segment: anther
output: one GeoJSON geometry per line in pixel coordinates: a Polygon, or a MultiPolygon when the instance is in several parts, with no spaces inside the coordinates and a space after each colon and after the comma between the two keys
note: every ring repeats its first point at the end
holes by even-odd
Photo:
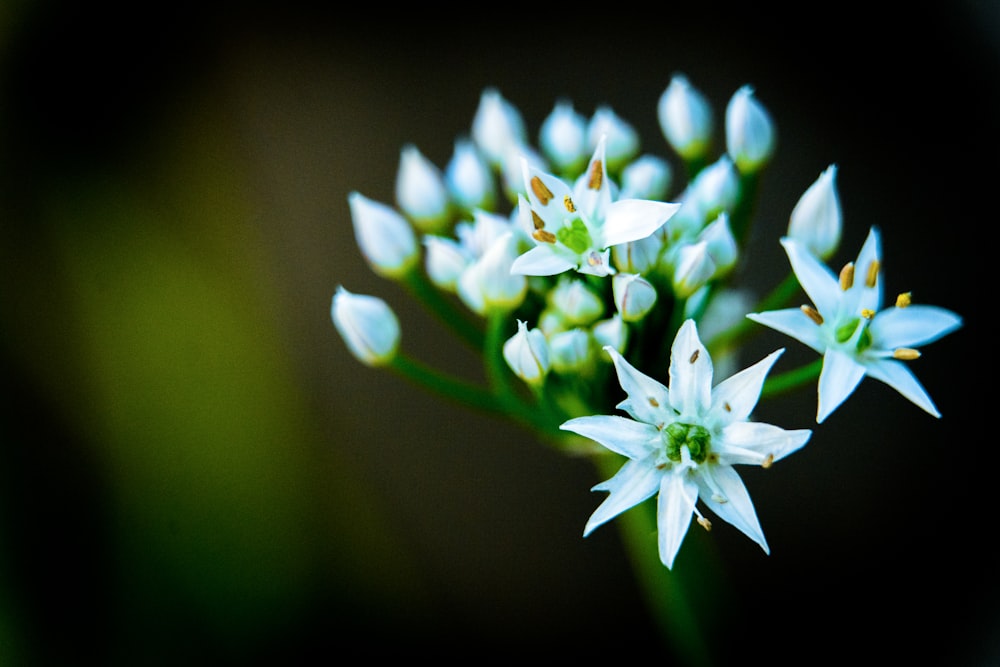
{"type": "Polygon", "coordinates": [[[818,325],[823,325],[824,320],[821,314],[814,308],[810,306],[806,305],[800,306],[801,311],[809,317],[813,321],[818,325]]]}
{"type": "Polygon", "coordinates": [[[897,296],[895,305],[899,308],[905,308],[911,304],[911,292],[905,292],[901,293],[897,296]]]}
{"type": "Polygon", "coordinates": [[[572,213],[576,212],[575,206],[570,196],[566,195],[563,200],[564,206],[568,213],[572,213]]]}
{"type": "Polygon", "coordinates": [[[727,412],[731,412],[732,410],[731,406],[727,400],[723,405],[723,409],[727,412]]]}
{"type": "Polygon", "coordinates": [[[547,205],[554,195],[545,185],[538,175],[531,178],[530,183],[531,189],[543,206],[547,205]]]}
{"type": "Polygon", "coordinates": [[[874,310],[865,308],[861,312],[861,316],[865,319],[869,321],[873,319],[876,313],[874,310]]]}
{"type": "Polygon", "coordinates": [[[588,265],[593,267],[602,265],[603,261],[599,254],[595,252],[591,252],[587,257],[587,261],[588,265]]]}
{"type": "Polygon", "coordinates": [[[594,160],[591,165],[591,167],[588,184],[588,188],[595,191],[601,188],[603,176],[603,166],[601,160],[594,160]]]}
{"type": "Polygon", "coordinates": [[[649,395],[648,400],[649,404],[653,407],[659,407],[659,403],[658,402],[654,397],[650,396],[649,395]]]}
{"type": "Polygon", "coordinates": [[[698,358],[700,353],[700,349],[696,349],[692,354],[689,359],[689,363],[694,364],[698,358]]]}
{"type": "Polygon", "coordinates": [[[771,467],[774,461],[774,453],[769,453],[764,459],[761,464],[761,468],[767,469],[771,467]]]}
{"type": "Polygon", "coordinates": [[[893,358],[900,360],[912,360],[920,357],[921,353],[917,350],[912,348],[906,348],[903,347],[893,350],[893,358]]]}
{"type": "Polygon", "coordinates": [[[854,263],[847,263],[841,270],[839,276],[839,283],[842,290],[846,291],[853,286],[854,278],[854,263]]]}
{"type": "Polygon", "coordinates": [[[868,271],[866,277],[866,287],[870,288],[875,286],[880,268],[880,262],[876,259],[869,264],[868,271]]]}
{"type": "Polygon", "coordinates": [[[548,243],[553,244],[556,242],[556,236],[550,232],[543,229],[537,229],[530,235],[536,240],[540,242],[548,243]]]}
{"type": "Polygon", "coordinates": [[[708,519],[703,516],[699,516],[697,519],[698,524],[702,526],[706,531],[710,531],[712,528],[712,524],[708,519]]]}
{"type": "Polygon", "coordinates": [[[536,230],[544,229],[545,224],[541,217],[533,210],[531,210],[532,220],[533,225],[536,230]]]}

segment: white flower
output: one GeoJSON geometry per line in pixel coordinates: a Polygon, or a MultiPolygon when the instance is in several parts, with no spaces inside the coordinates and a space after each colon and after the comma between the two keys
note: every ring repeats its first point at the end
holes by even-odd
{"type": "Polygon", "coordinates": [[[519,257],[511,270],[527,275],[554,275],[570,270],[598,276],[612,275],[616,270],[610,264],[610,247],[649,236],[663,225],[678,208],[680,204],[634,199],[612,200],[612,190],[605,163],[605,140],[601,139],[585,173],[572,188],[556,176],[546,173],[523,162],[523,176],[533,224],[532,238],[537,245],[519,257]]]}
{"type": "Polygon", "coordinates": [[[703,157],[710,145],[713,119],[711,107],[702,93],[690,85],[686,77],[676,73],[659,99],[657,108],[659,124],[666,139],[678,154],[687,161],[703,157]]]}
{"type": "Polygon", "coordinates": [[[744,174],[751,174],[762,168],[772,155],[775,147],[775,127],[770,115],[755,97],[753,88],[745,84],[732,96],[726,110],[726,137],[727,151],[739,171],[744,174]]]}
{"type": "Polygon", "coordinates": [[[550,369],[548,342],[539,328],[528,329],[526,322],[518,319],[518,331],[504,343],[502,351],[504,358],[514,373],[528,384],[537,386],[543,383],[546,376],[550,369]]]}
{"type": "Polygon", "coordinates": [[[419,260],[420,256],[419,248],[414,230],[404,216],[393,208],[385,204],[368,198],[357,192],[351,192],[348,198],[356,240],[363,256],[373,270],[380,275],[392,278],[398,278],[408,273],[419,260]]]}
{"type": "Polygon", "coordinates": [[[802,195],[791,212],[787,232],[787,236],[802,243],[822,260],[828,259],[839,247],[842,233],[842,212],[836,185],[837,165],[830,165],[802,195]]]}
{"type": "Polygon", "coordinates": [[[384,300],[374,296],[351,293],[342,286],[338,286],[332,300],[331,315],[334,324],[351,353],[361,362],[371,366],[380,366],[391,362],[397,353],[401,335],[400,327],[397,317],[384,300]]]}
{"type": "Polygon", "coordinates": [[[457,288],[458,295],[469,308],[480,315],[485,315],[494,309],[512,309],[521,304],[527,292],[527,281],[524,276],[512,273],[510,268],[517,255],[517,245],[513,232],[508,231],[492,242],[481,257],[477,259],[463,272],[458,281],[457,288]]]}
{"type": "Polygon", "coordinates": [[[509,148],[526,144],[528,138],[524,121],[518,109],[503,97],[496,88],[487,88],[481,93],[480,100],[472,122],[471,135],[473,140],[482,152],[488,163],[497,168],[502,166],[509,148]]]}
{"type": "Polygon", "coordinates": [[[580,172],[586,164],[588,155],[587,136],[587,120],[583,115],[575,111],[572,103],[567,100],[560,100],[555,105],[552,111],[542,123],[539,135],[539,142],[543,153],[559,172],[574,175],[580,172]]]}
{"type": "Polygon", "coordinates": [[[782,242],[799,283],[812,301],[813,306],[747,314],[748,318],[789,335],[815,350],[824,357],[818,388],[817,423],[821,423],[851,394],[866,374],[885,383],[936,418],[941,415],[924,389],[904,362],[920,356],[915,347],[932,342],[961,326],[961,318],[953,312],[935,306],[911,305],[909,293],[901,294],[895,305],[882,310],[883,290],[880,275],[880,239],[876,228],[872,227],[856,261],[845,266],[838,277],[803,244],[791,238],[783,238],[782,242]]]}
{"type": "Polygon", "coordinates": [[[488,210],[492,210],[496,204],[496,186],[490,166],[471,140],[464,138],[456,140],[452,156],[445,168],[444,177],[447,188],[451,196],[458,205],[468,211],[478,208],[488,210]]]}
{"type": "Polygon", "coordinates": [[[631,419],[615,415],[586,416],[567,420],[561,428],[592,439],[608,449],[629,459],[613,477],[592,488],[611,493],[587,521],[583,536],[587,536],[601,524],[657,494],[658,553],[663,564],[671,568],[694,514],[706,529],[711,525],[695,505],[700,500],[716,514],[770,552],[748,492],[733,465],[750,464],[766,467],[802,447],[812,434],[810,430],[785,430],[773,425],[750,421],[750,416],[757,403],[766,375],[783,350],[778,351],[713,387],[713,366],[707,350],[700,341],[694,321],[689,319],[679,328],[670,353],[669,388],[634,368],[613,347],[604,348],[612,357],[620,383],[627,396],[617,407],[630,415],[631,419]]]}
{"type": "Polygon", "coordinates": [[[438,232],[446,228],[451,220],[451,211],[449,194],[443,173],[412,144],[407,144],[401,149],[399,166],[395,184],[396,201],[401,211],[407,215],[417,229],[423,232],[438,232]]]}

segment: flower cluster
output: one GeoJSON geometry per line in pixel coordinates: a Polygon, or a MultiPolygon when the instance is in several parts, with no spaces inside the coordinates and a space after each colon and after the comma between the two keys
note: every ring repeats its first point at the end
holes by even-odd
{"type": "Polygon", "coordinates": [[[761,177],[778,143],[773,118],[749,85],[734,92],[724,111],[724,151],[714,156],[716,121],[711,103],[682,75],[676,74],[662,93],[655,113],[672,156],[645,153],[635,128],[605,105],[586,117],[565,100],[557,101],[532,143],[520,112],[494,88],[483,91],[469,131],[456,140],[450,162],[439,168],[411,144],[401,150],[393,206],[351,191],[348,200],[358,246],[374,273],[402,284],[482,357],[488,382],[480,385],[413,360],[402,351],[398,318],[382,299],[336,287],[331,314],[350,351],[365,364],[393,369],[427,389],[523,424],[544,441],[575,455],[621,455],[621,469],[592,489],[610,493],[586,523],[584,534],[656,494],[659,558],[670,569],[693,518],[706,529],[711,525],[698,503],[769,551],[750,496],[734,465],[770,465],[807,444],[813,432],[757,422],[753,413],[762,397],[817,381],[817,425],[846,400],[866,375],[884,382],[931,415],[941,416],[907,364],[922,346],[960,327],[960,317],[944,308],[914,304],[906,293],[883,309],[879,229],[872,227],[856,259],[835,274],[825,263],[839,250],[843,223],[833,163],[800,196],[781,239],[792,269],[770,294],[754,300],[737,284],[735,267],[742,262],[761,177]],[[768,378],[784,348],[735,373],[741,342],[770,328],[796,339],[822,355],[815,363],[768,378]],[[798,305],[802,290],[812,303],[798,305]]]}

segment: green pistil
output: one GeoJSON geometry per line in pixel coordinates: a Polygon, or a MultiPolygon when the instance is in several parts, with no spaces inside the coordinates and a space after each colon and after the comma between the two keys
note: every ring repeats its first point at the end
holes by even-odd
{"type": "Polygon", "coordinates": [[[681,447],[686,446],[692,460],[699,464],[705,461],[709,453],[711,437],[709,431],[702,426],[674,422],[667,426],[664,432],[667,458],[675,462],[681,462],[681,447]]]}
{"type": "Polygon", "coordinates": [[[592,240],[586,227],[581,219],[575,218],[569,226],[560,228],[556,234],[557,239],[564,245],[575,253],[580,254],[588,250],[592,247],[592,240]]]}
{"type": "Polygon", "coordinates": [[[855,317],[837,327],[835,331],[835,338],[838,343],[844,343],[850,340],[855,334],[859,326],[864,327],[858,336],[856,347],[858,352],[862,352],[872,345],[872,338],[867,326],[869,320],[855,317]]]}

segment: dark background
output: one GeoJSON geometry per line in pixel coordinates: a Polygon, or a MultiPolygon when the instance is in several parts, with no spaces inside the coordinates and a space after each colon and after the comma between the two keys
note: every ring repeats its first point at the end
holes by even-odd
{"type": "MultiPolygon", "coordinates": [[[[776,120],[780,144],[764,180],[750,285],[766,289],[787,266],[776,242],[798,197],[830,163],[837,163],[846,230],[839,263],[853,258],[872,223],[882,228],[887,294],[912,290],[917,301],[948,307],[965,317],[965,328],[930,346],[912,367],[944,415],[937,421],[872,379],[815,432],[810,445],[770,470],[744,473],[772,551],[770,557],[728,525],[690,533],[675,570],[696,572],[695,548],[718,560],[720,574],[688,584],[695,600],[719,600],[703,620],[717,663],[820,664],[859,660],[985,666],[1000,660],[993,453],[993,349],[983,336],[994,288],[1000,58],[1000,12],[992,2],[919,3],[880,17],[868,6],[832,5],[806,10],[660,4],[648,9],[481,6],[472,21],[452,21],[472,7],[406,15],[381,9],[317,9],[296,0],[194,8],[20,0],[0,5],[0,339],[5,389],[0,438],[0,664],[267,664],[377,655],[591,657],[669,654],[648,618],[613,522],[583,540],[582,527],[603,496],[588,490],[599,479],[587,461],[561,457],[518,429],[415,391],[396,377],[364,367],[349,355],[328,318],[335,285],[387,298],[402,319],[406,350],[460,372],[475,373],[472,359],[395,285],[371,274],[354,244],[346,200],[351,189],[390,203],[400,147],[410,141],[443,167],[459,134],[467,133],[483,87],[494,85],[523,112],[532,138],[557,99],[566,96],[585,115],[606,103],[639,130],[644,150],[669,156],[654,110],[673,72],[684,72],[721,112],[737,87],[748,82],[776,120]]],[[[809,429],[815,398],[808,392],[762,407],[762,420],[809,429]]],[[[748,352],[751,362],[780,345],[797,359],[799,344],[775,335],[748,352]]]]}

